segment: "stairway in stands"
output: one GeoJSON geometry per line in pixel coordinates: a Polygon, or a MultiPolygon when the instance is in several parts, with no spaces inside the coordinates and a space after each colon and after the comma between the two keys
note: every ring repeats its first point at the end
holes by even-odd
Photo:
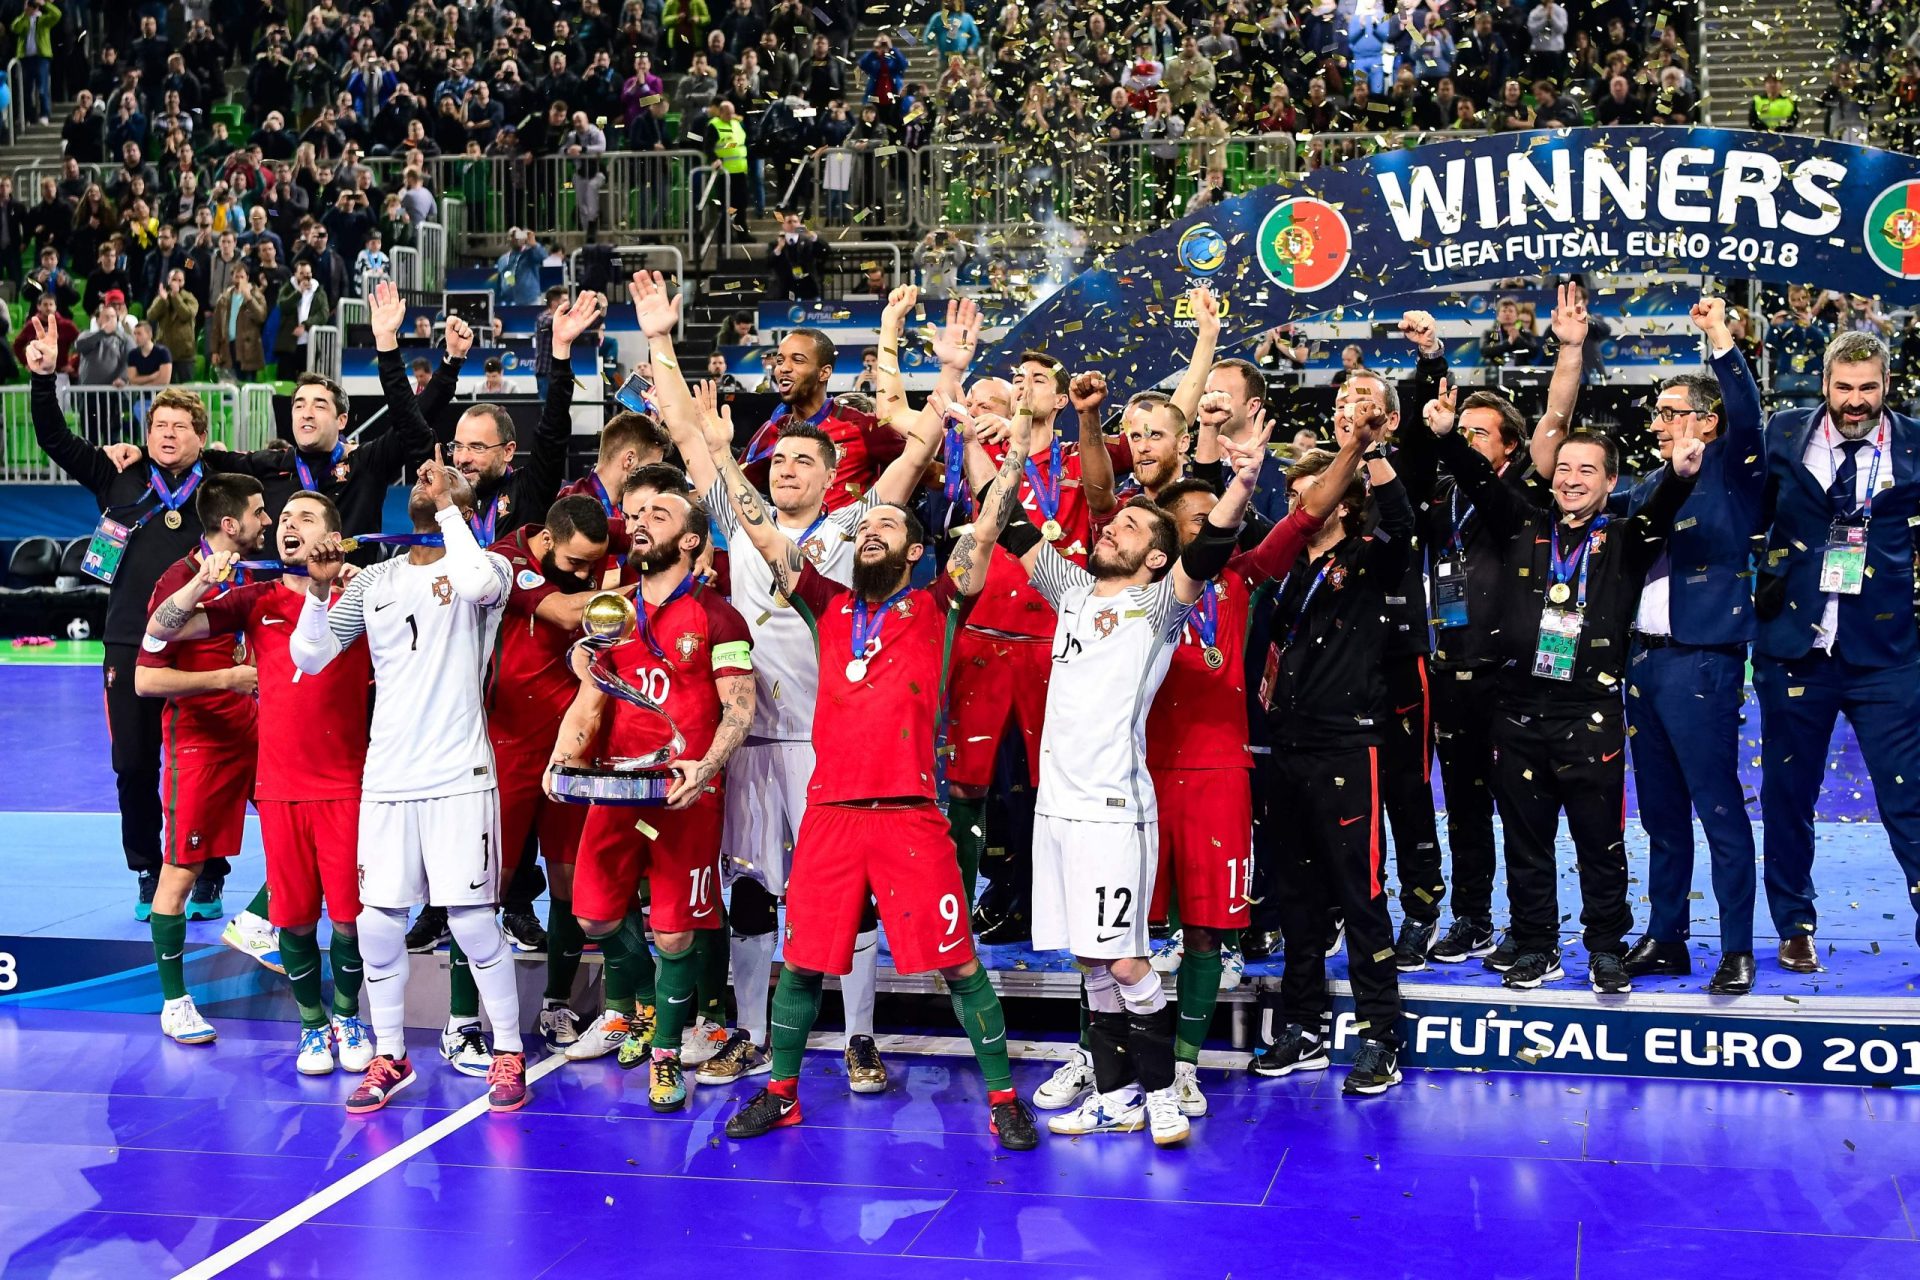
{"type": "Polygon", "coordinates": [[[1819,132],[1817,97],[1828,80],[1831,64],[1840,54],[1841,21],[1837,5],[1825,0],[1749,0],[1736,4],[1715,0],[1706,6],[1702,56],[1707,82],[1707,120],[1720,127],[1745,128],[1751,100],[1767,74],[1776,72],[1800,100],[1800,133],[1819,132]]]}
{"type": "MultiPolygon", "coordinates": [[[[62,156],[61,127],[73,104],[69,102],[60,104],[50,124],[44,126],[31,122],[5,145],[0,147],[0,171],[10,175],[24,167],[37,164],[56,175],[62,156]]],[[[17,186],[14,197],[30,207],[39,199],[36,181],[30,185],[24,183],[17,186]]]]}

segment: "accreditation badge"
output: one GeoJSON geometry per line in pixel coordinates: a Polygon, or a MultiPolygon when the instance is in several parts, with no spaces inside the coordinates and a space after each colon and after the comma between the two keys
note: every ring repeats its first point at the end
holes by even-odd
{"type": "Polygon", "coordinates": [[[92,535],[82,561],[82,571],[108,585],[113,582],[125,553],[130,533],[128,526],[103,516],[92,535]]]}
{"type": "Polygon", "coordinates": [[[1571,682],[1584,618],[1579,610],[1547,606],[1543,611],[1534,657],[1533,674],[1538,677],[1563,682],[1571,682]]]}
{"type": "Polygon", "coordinates": [[[1823,594],[1859,595],[1863,589],[1866,565],[1867,526],[1836,523],[1830,527],[1828,542],[1822,554],[1819,588],[1823,594]]]}

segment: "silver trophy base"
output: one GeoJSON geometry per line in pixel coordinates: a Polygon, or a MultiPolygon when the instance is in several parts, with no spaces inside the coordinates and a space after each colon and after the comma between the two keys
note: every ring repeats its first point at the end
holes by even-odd
{"type": "Polygon", "coordinates": [[[556,799],[569,804],[612,806],[664,806],[675,777],[670,771],[610,771],[557,765],[553,770],[553,792],[556,799]]]}

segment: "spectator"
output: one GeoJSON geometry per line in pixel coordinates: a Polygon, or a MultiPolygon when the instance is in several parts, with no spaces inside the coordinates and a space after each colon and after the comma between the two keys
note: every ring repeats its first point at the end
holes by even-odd
{"type": "Polygon", "coordinates": [[[185,270],[174,267],[158,285],[147,308],[147,319],[153,326],[157,343],[184,363],[186,380],[193,381],[197,326],[200,304],[187,287],[185,270]]]}
{"type": "Polygon", "coordinates": [[[496,261],[494,279],[497,303],[502,307],[539,305],[541,298],[540,280],[547,252],[528,231],[515,227],[509,229],[509,245],[496,261]]]}
{"type": "Polygon", "coordinates": [[[708,112],[719,95],[719,82],[709,64],[707,54],[702,51],[694,54],[689,71],[682,78],[675,92],[674,104],[681,117],[683,140],[703,139],[710,135],[708,112]]]}
{"type": "Polygon", "coordinates": [[[755,394],[767,394],[777,392],[778,388],[774,375],[777,358],[777,350],[767,349],[761,352],[762,376],[753,389],[755,394]]]}
{"type": "Polygon", "coordinates": [[[1175,108],[1184,111],[1199,100],[1209,98],[1217,82],[1215,67],[1199,50],[1195,39],[1189,35],[1182,40],[1177,54],[1167,62],[1159,86],[1168,93],[1175,108]]]}
{"type": "MultiPolygon", "coordinates": [[[[595,241],[601,212],[600,194],[605,182],[602,166],[593,158],[603,154],[607,149],[605,133],[591,122],[584,111],[575,111],[571,119],[572,127],[561,139],[561,154],[574,159],[573,178],[577,214],[581,222],[587,244],[595,241]]],[[[738,199],[742,193],[729,193],[738,199]]]]}
{"type": "Polygon", "coordinates": [[[703,204],[703,223],[696,247],[704,243],[724,223],[731,235],[744,238],[751,234],[745,222],[748,164],[746,133],[731,102],[722,100],[715,104],[712,117],[707,122],[706,150],[714,177],[703,204]]]}
{"type": "Polygon", "coordinates": [[[818,300],[822,295],[821,271],[826,251],[816,234],[804,225],[801,215],[794,209],[780,210],[780,232],[772,243],[769,259],[769,293],[776,300],[818,300]]]}
{"type": "Polygon", "coordinates": [[[1474,15],[1471,32],[1458,42],[1453,75],[1459,92],[1477,102],[1490,102],[1496,95],[1500,84],[1508,78],[1511,59],[1506,43],[1494,29],[1492,13],[1482,10],[1474,15]]]}
{"type": "Polygon", "coordinates": [[[1397,34],[1393,24],[1382,11],[1379,0],[1358,0],[1345,34],[1356,78],[1365,77],[1371,93],[1385,93],[1388,71],[1394,59],[1393,47],[1397,34]]]}
{"type": "MultiPolygon", "coordinates": [[[[423,358],[416,358],[409,364],[409,371],[413,381],[414,392],[416,396],[424,394],[432,381],[434,371],[432,363],[423,358]]],[[[429,340],[431,339],[431,324],[429,320],[429,340]]]]}
{"type": "Polygon", "coordinates": [[[1186,136],[1195,143],[1189,151],[1189,159],[1196,177],[1207,172],[1216,170],[1224,174],[1227,162],[1227,150],[1228,126],[1211,101],[1204,97],[1197,100],[1186,136]]]}
{"type": "Polygon", "coordinates": [[[1841,58],[1832,69],[1830,82],[1819,98],[1822,111],[1824,135],[1830,139],[1861,145],[1868,141],[1868,127],[1865,108],[1856,96],[1856,77],[1851,62],[1841,58]]]}
{"type": "Polygon", "coordinates": [[[858,68],[868,77],[863,104],[872,102],[878,109],[879,118],[891,127],[898,127],[901,122],[899,102],[908,66],[906,56],[894,48],[890,38],[883,34],[876,38],[871,49],[859,57],[858,68]]]}
{"type": "Polygon", "coordinates": [[[513,389],[506,379],[502,360],[495,355],[486,358],[483,364],[483,379],[476,396],[483,398],[492,398],[511,394],[513,389]]]}
{"type": "Polygon", "coordinates": [[[302,258],[295,261],[292,278],[278,292],[277,299],[280,321],[275,343],[277,371],[280,378],[296,377],[308,369],[310,340],[313,329],[331,324],[332,300],[314,275],[312,258],[302,258]]]}
{"type": "Polygon", "coordinates": [[[723,322],[714,339],[714,346],[748,346],[757,344],[759,340],[755,315],[750,311],[741,310],[730,314],[723,322]]]}
{"type": "Polygon", "coordinates": [[[661,25],[664,42],[670,58],[683,68],[689,65],[690,55],[699,50],[704,42],[703,34],[710,26],[710,11],[706,0],[665,0],[661,12],[661,25]]]}
{"type": "Polygon", "coordinates": [[[354,296],[364,299],[370,297],[372,285],[391,276],[391,260],[382,247],[383,241],[379,230],[375,228],[368,231],[363,249],[356,257],[353,267],[353,282],[354,296]]]}
{"type": "MultiPolygon", "coordinates": [[[[72,349],[78,337],[77,328],[67,316],[68,307],[61,305],[53,292],[37,294],[33,309],[33,317],[39,321],[54,323],[56,330],[58,351],[55,368],[63,374],[71,371],[72,349]]],[[[25,348],[33,336],[34,326],[26,323],[15,336],[11,346],[17,362],[25,362],[25,348]]]]}
{"type": "Polygon", "coordinates": [[[57,260],[64,251],[72,221],[72,205],[60,197],[55,179],[44,176],[40,182],[40,200],[26,215],[26,233],[37,255],[52,249],[57,260]]]}
{"type": "Polygon", "coordinates": [[[1568,27],[1567,10],[1556,0],[1541,0],[1526,15],[1529,55],[1527,71],[1536,79],[1550,79],[1565,74],[1567,69],[1566,38],[1568,27]]]}
{"type": "Polygon", "coordinates": [[[248,263],[256,284],[265,298],[276,300],[281,290],[291,278],[291,269],[281,261],[277,245],[271,241],[264,241],[258,246],[256,256],[248,263]]]}
{"type": "Polygon", "coordinates": [[[153,325],[143,318],[134,325],[134,343],[127,355],[127,382],[129,386],[155,389],[171,385],[174,359],[167,347],[156,344],[153,325]]]}
{"type": "Polygon", "coordinates": [[[958,290],[960,273],[970,258],[969,248],[950,229],[941,228],[927,233],[914,252],[914,263],[919,272],[922,292],[929,297],[953,296],[958,290]]]}
{"type": "Polygon", "coordinates": [[[733,0],[731,8],[720,20],[717,28],[724,33],[727,51],[736,58],[757,46],[764,28],[764,22],[756,12],[754,0],[733,0]]]}
{"type": "Polygon", "coordinates": [[[1358,345],[1349,344],[1341,348],[1341,368],[1335,371],[1329,383],[1336,388],[1342,386],[1351,375],[1365,370],[1364,353],[1358,345]]]}
{"type": "Polygon", "coordinates": [[[1535,110],[1527,104],[1520,82],[1514,79],[1510,79],[1504,84],[1500,101],[1492,111],[1491,125],[1494,131],[1516,131],[1529,130],[1537,127],[1535,110]]]}
{"type": "Polygon", "coordinates": [[[228,288],[217,296],[208,317],[208,341],[209,361],[218,375],[228,380],[253,381],[266,364],[263,333],[268,314],[267,300],[252,281],[251,274],[245,262],[235,262],[228,288]]]}
{"type": "Polygon", "coordinates": [[[1414,49],[1411,59],[1417,78],[1424,83],[1436,83],[1444,78],[1450,79],[1454,74],[1457,56],[1456,43],[1440,14],[1430,10],[1426,15],[1421,39],[1414,49]]]}
{"type": "Polygon", "coordinates": [[[437,212],[437,203],[431,191],[426,187],[423,174],[419,168],[409,166],[403,176],[403,190],[401,194],[401,203],[416,233],[422,224],[433,219],[437,212]]]}
{"type": "MultiPolygon", "coordinates": [[[[121,307],[104,302],[95,315],[93,326],[72,343],[75,362],[73,385],[84,388],[119,388],[127,385],[128,355],[133,346],[132,338],[123,328],[124,319],[121,307]]],[[[80,403],[84,434],[102,444],[114,438],[122,421],[121,407],[118,397],[88,396],[80,403]]]]}
{"type": "Polygon", "coordinates": [[[1767,340],[1771,370],[1771,388],[1776,398],[1786,404],[1816,404],[1821,398],[1822,361],[1826,347],[1833,337],[1833,330],[1817,317],[1810,289],[1794,284],[1787,290],[1787,307],[1770,316],[1767,340]]]}
{"type": "Polygon", "coordinates": [[[24,281],[23,254],[31,239],[28,210],[14,195],[13,178],[0,174],[0,279],[13,282],[17,289],[24,281]]]}
{"type": "Polygon", "coordinates": [[[105,130],[102,122],[92,111],[92,95],[84,89],[61,130],[62,154],[80,164],[97,165],[105,161],[105,130]]]}
{"type": "Polygon", "coordinates": [[[1561,97],[1553,81],[1548,79],[1540,79],[1533,84],[1533,91],[1535,102],[1534,114],[1538,127],[1545,128],[1573,127],[1583,123],[1578,107],[1571,100],[1561,97]]]}
{"type": "Polygon", "coordinates": [[[23,107],[27,116],[37,116],[39,125],[49,125],[52,101],[51,78],[52,34],[61,21],[61,9],[45,0],[26,0],[23,10],[11,23],[15,47],[19,51],[25,82],[23,107]]]}
{"type": "Polygon", "coordinates": [[[1631,94],[1631,85],[1625,76],[1616,75],[1609,80],[1607,96],[1594,106],[1594,121],[1600,126],[1641,124],[1646,122],[1646,112],[1641,102],[1631,94]]]}
{"type": "Polygon", "coordinates": [[[108,293],[118,293],[123,307],[132,290],[131,282],[121,264],[119,252],[112,242],[103,242],[98,247],[95,267],[88,277],[82,297],[82,306],[90,314],[98,313],[108,293]]]}
{"type": "Polygon", "coordinates": [[[1784,89],[1778,74],[1769,74],[1764,78],[1762,90],[1751,99],[1749,114],[1749,126],[1756,131],[1776,132],[1793,130],[1798,124],[1797,101],[1793,94],[1784,89]]]}
{"type": "Polygon", "coordinates": [[[729,370],[726,356],[717,350],[710,353],[707,360],[706,373],[708,380],[713,383],[717,392],[722,395],[732,395],[743,394],[746,389],[729,370]]]}
{"type": "Polygon", "coordinates": [[[967,13],[965,0],[943,0],[942,7],[928,22],[923,35],[923,43],[931,45],[942,59],[953,56],[972,57],[978,54],[982,46],[982,40],[976,21],[967,13]]]}
{"type": "Polygon", "coordinates": [[[815,36],[812,41],[808,58],[801,68],[802,95],[817,112],[826,110],[831,102],[844,96],[844,73],[840,62],[834,55],[830,44],[824,36],[815,36]]]}
{"type": "Polygon", "coordinates": [[[535,328],[533,369],[538,396],[544,401],[547,397],[552,370],[551,336],[554,319],[560,306],[568,300],[569,294],[564,286],[556,286],[547,290],[544,296],[544,309],[536,319],[535,328]]]}
{"type": "Polygon", "coordinates": [[[1480,345],[1482,362],[1490,366],[1530,366],[1538,363],[1541,352],[1541,344],[1530,324],[1522,318],[1517,298],[1503,297],[1496,304],[1496,322],[1482,337],[1480,345]]]}

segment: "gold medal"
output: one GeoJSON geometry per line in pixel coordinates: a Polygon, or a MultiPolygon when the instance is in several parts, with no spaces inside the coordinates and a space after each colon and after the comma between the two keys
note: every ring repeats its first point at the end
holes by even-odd
{"type": "Polygon", "coordinates": [[[1219,670],[1224,664],[1224,655],[1217,646],[1207,645],[1203,652],[1203,658],[1209,670],[1219,670]]]}
{"type": "Polygon", "coordinates": [[[170,529],[176,530],[182,527],[183,518],[177,509],[168,509],[163,517],[165,525],[170,529]]]}
{"type": "Polygon", "coordinates": [[[1049,542],[1056,542],[1063,536],[1064,530],[1056,519],[1049,518],[1043,524],[1041,530],[1044,538],[1049,542]]]}
{"type": "Polygon", "coordinates": [[[864,680],[868,671],[868,661],[863,658],[856,658],[849,661],[844,669],[847,680],[851,683],[857,683],[864,680]]]}
{"type": "Polygon", "coordinates": [[[1547,594],[1550,601],[1557,605],[1565,604],[1570,598],[1572,594],[1571,588],[1565,583],[1555,583],[1550,586],[1547,594]]]}

